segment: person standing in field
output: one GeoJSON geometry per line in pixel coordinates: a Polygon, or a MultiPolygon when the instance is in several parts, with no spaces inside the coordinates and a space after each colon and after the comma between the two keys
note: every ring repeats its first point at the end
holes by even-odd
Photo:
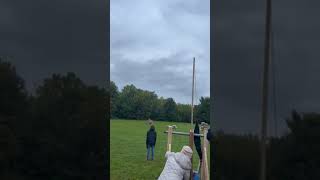
{"type": "Polygon", "coordinates": [[[150,152],[151,154],[151,160],[154,160],[154,149],[156,144],[157,134],[155,130],[155,126],[153,125],[151,125],[149,130],[148,130],[146,139],[147,155],[147,160],[150,160],[149,155],[150,157],[150,152]]]}

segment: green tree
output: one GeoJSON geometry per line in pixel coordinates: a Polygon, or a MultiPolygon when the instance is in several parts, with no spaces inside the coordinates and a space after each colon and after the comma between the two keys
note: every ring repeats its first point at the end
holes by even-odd
{"type": "Polygon", "coordinates": [[[163,110],[164,120],[169,121],[175,121],[177,117],[176,115],[177,113],[177,107],[176,102],[172,99],[174,98],[169,98],[165,100],[165,102],[163,106],[163,110]]]}
{"type": "Polygon", "coordinates": [[[105,89],[86,85],[73,73],[68,73],[64,76],[55,74],[50,78],[45,79],[42,85],[38,87],[33,102],[33,129],[30,137],[28,141],[31,147],[30,151],[26,148],[23,155],[24,159],[24,166],[29,167],[24,170],[36,176],[40,176],[45,177],[49,174],[54,177],[61,179],[68,179],[78,177],[81,179],[98,179],[105,176],[105,158],[107,155],[105,151],[108,141],[106,138],[106,120],[107,112],[109,107],[108,94],[105,89]]]}
{"type": "Polygon", "coordinates": [[[117,102],[118,102],[117,109],[118,109],[118,113],[117,117],[121,118],[132,119],[145,119],[155,115],[155,112],[157,108],[157,95],[153,92],[147,91],[140,89],[137,88],[133,85],[126,85],[119,94],[117,102]]]}
{"type": "Polygon", "coordinates": [[[185,104],[177,104],[177,121],[184,122],[190,122],[191,118],[191,105],[185,104]]]}
{"type": "Polygon", "coordinates": [[[119,94],[119,92],[118,88],[114,82],[112,81],[111,80],[109,89],[110,97],[110,103],[111,111],[110,109],[111,113],[111,118],[116,118],[117,116],[117,102],[119,94]]]}
{"type": "Polygon", "coordinates": [[[153,110],[151,116],[152,119],[154,119],[162,121],[166,119],[163,108],[166,101],[163,97],[159,97],[161,98],[157,98],[156,102],[155,102],[153,110]]]}
{"type": "Polygon", "coordinates": [[[201,121],[208,123],[210,123],[210,97],[201,97],[200,100],[200,104],[195,107],[195,117],[198,121],[203,122],[201,121]]]}
{"type": "Polygon", "coordinates": [[[138,107],[141,111],[141,115],[139,116],[137,116],[137,118],[141,117],[142,119],[146,119],[151,117],[152,113],[155,111],[157,104],[158,97],[157,96],[154,92],[140,90],[137,97],[139,97],[139,101],[137,101],[138,105],[138,107]]]}
{"type": "Polygon", "coordinates": [[[133,85],[128,85],[124,87],[123,88],[121,92],[118,97],[118,105],[117,107],[118,111],[117,117],[127,119],[135,119],[136,117],[135,106],[134,108],[135,103],[136,102],[134,102],[136,98],[135,97],[137,94],[138,89],[133,85]]]}
{"type": "Polygon", "coordinates": [[[278,166],[278,174],[282,174],[279,179],[304,179],[315,180],[320,178],[320,154],[319,156],[320,148],[320,144],[316,143],[320,138],[320,114],[314,113],[304,113],[300,114],[294,110],[292,113],[291,118],[287,119],[288,127],[290,131],[287,135],[283,137],[282,143],[282,147],[280,153],[281,161],[278,166]]]}
{"type": "Polygon", "coordinates": [[[26,119],[27,105],[27,94],[25,89],[24,80],[18,75],[14,66],[10,63],[5,61],[0,58],[0,122],[0,179],[5,179],[1,176],[14,170],[14,163],[16,162],[18,146],[17,141],[17,136],[20,133],[17,127],[22,120],[26,119]]]}
{"type": "Polygon", "coordinates": [[[1,98],[0,105],[0,113],[2,116],[6,116],[10,117],[15,116],[15,117],[20,114],[26,109],[27,105],[27,92],[26,92],[24,80],[17,74],[16,69],[11,63],[3,61],[0,57],[0,83],[1,81],[0,90],[0,100],[1,98]]]}

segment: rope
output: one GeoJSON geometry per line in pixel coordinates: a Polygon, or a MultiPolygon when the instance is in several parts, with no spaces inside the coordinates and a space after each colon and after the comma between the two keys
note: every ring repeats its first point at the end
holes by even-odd
{"type": "Polygon", "coordinates": [[[197,80],[196,82],[196,76],[197,78],[196,73],[196,68],[194,71],[194,97],[197,103],[198,98],[197,100],[197,89],[196,86],[197,88],[196,84],[197,80]]]}

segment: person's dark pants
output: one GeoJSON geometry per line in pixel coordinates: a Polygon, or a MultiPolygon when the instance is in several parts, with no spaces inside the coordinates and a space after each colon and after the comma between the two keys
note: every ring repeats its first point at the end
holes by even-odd
{"type": "Polygon", "coordinates": [[[154,160],[154,145],[148,145],[147,150],[147,160],[150,160],[149,155],[150,157],[150,150],[151,152],[151,160],[154,160]]]}

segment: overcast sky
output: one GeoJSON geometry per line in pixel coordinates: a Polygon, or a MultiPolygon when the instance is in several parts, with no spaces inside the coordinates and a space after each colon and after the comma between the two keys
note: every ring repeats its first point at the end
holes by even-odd
{"type": "MultiPolygon", "coordinates": [[[[213,106],[215,127],[219,129],[236,132],[256,132],[260,130],[261,112],[261,85],[264,51],[264,44],[265,2],[261,1],[241,0],[243,1],[226,0],[221,1],[215,1],[213,11],[214,31],[213,35],[215,51],[213,53],[213,83],[212,87],[214,92],[213,96],[214,100],[213,106]]],[[[290,111],[294,108],[301,112],[320,112],[320,51],[319,47],[320,39],[320,24],[319,20],[320,12],[320,2],[315,0],[306,1],[296,0],[285,0],[281,1],[273,1],[273,15],[274,53],[273,58],[276,70],[276,96],[277,118],[279,129],[285,130],[285,118],[290,117],[290,111]]],[[[274,106],[273,99],[272,84],[271,82],[270,94],[269,133],[274,133],[275,128],[274,119],[271,111],[274,106]]],[[[270,81],[273,79],[271,72],[270,81]]],[[[271,65],[271,70],[275,69],[271,65]]]]}
{"type": "Polygon", "coordinates": [[[108,43],[107,18],[108,20],[107,1],[97,0],[56,0],[52,1],[34,0],[23,1],[17,0],[0,0],[0,56],[12,56],[10,60],[17,68],[18,73],[25,79],[28,89],[32,89],[41,83],[43,79],[48,77],[55,73],[75,72],[79,77],[87,83],[93,85],[105,86],[108,78],[107,62],[108,54],[107,47],[108,43]]]}
{"type": "Polygon", "coordinates": [[[183,103],[191,103],[192,83],[192,58],[196,57],[196,98],[203,96],[210,96],[210,13],[209,0],[200,1],[196,0],[141,0],[137,1],[125,0],[111,0],[110,12],[110,21],[111,29],[110,38],[111,54],[110,65],[111,67],[110,72],[111,80],[115,82],[121,91],[124,85],[133,84],[139,88],[156,92],[159,96],[172,97],[178,102],[183,103]]]}
{"type": "MultiPolygon", "coordinates": [[[[190,103],[191,95],[192,58],[196,56],[197,97],[209,96],[210,82],[209,74],[210,60],[209,1],[183,0],[144,0],[134,1],[112,0],[110,17],[111,21],[111,80],[115,81],[120,88],[127,84],[133,84],[140,88],[154,91],[161,96],[174,98],[177,102],[190,103]]],[[[72,71],[89,84],[105,86],[108,78],[107,62],[108,54],[107,46],[108,40],[106,1],[98,0],[58,0],[54,1],[32,0],[28,1],[8,0],[0,0],[0,56],[8,55],[13,57],[10,61],[17,67],[18,73],[22,75],[30,89],[52,74],[72,71]]],[[[213,70],[213,104],[215,128],[235,132],[258,132],[260,127],[261,89],[261,79],[263,56],[265,3],[260,1],[242,0],[224,0],[213,3],[213,43],[215,50],[212,56],[213,70]]],[[[320,44],[319,1],[284,0],[273,2],[274,59],[276,66],[276,75],[277,115],[279,130],[285,128],[285,119],[293,108],[303,112],[320,112],[320,44]]],[[[273,133],[275,125],[271,111],[269,117],[269,130],[273,133]]],[[[271,92],[269,101],[273,104],[271,92]]]]}

